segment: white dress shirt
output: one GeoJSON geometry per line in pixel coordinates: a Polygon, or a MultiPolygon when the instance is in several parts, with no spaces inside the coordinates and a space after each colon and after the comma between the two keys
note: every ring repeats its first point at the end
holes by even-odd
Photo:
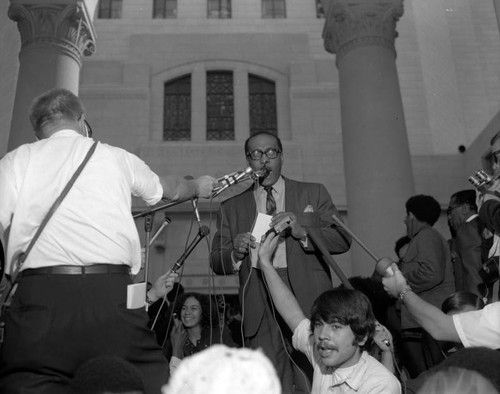
{"type": "Polygon", "coordinates": [[[500,302],[495,302],[485,306],[483,309],[456,314],[452,316],[455,327],[462,343],[466,347],[475,347],[482,346],[494,349],[500,349],[500,302]]]}
{"type": "MultiPolygon", "coordinates": [[[[24,264],[22,269],[62,265],[86,265],[100,263],[129,265],[136,274],[141,266],[141,249],[138,232],[131,213],[131,195],[140,197],[149,205],[159,202],[164,192],[157,175],[138,157],[122,149],[105,144],[99,143],[94,154],[59,207],[50,219],[24,264]]],[[[94,141],[81,135],[73,130],[61,130],[50,137],[30,144],[26,144],[7,154],[0,162],[0,236],[7,245],[6,272],[11,272],[12,264],[26,248],[49,209],[84,158],[94,141]]]]}
{"type": "MultiPolygon", "coordinates": [[[[272,194],[276,202],[276,212],[281,212],[285,211],[285,183],[283,177],[280,176],[279,178],[273,186],[272,194]]],[[[286,253],[286,245],[285,238],[281,238],[278,243],[276,250],[273,256],[273,266],[276,268],[287,268],[286,253]]],[[[267,192],[262,186],[258,186],[254,191],[254,197],[256,202],[257,212],[266,214],[266,210],[267,192]]],[[[257,267],[258,255],[260,244],[260,240],[256,240],[258,243],[256,249],[250,249],[252,262],[252,266],[257,267]]]]}

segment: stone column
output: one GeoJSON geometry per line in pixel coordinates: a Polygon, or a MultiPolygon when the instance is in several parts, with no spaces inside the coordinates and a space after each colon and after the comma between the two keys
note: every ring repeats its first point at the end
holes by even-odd
{"type": "Polygon", "coordinates": [[[34,141],[34,135],[28,117],[28,111],[33,98],[47,90],[55,87],[66,88],[78,95],[79,78],[83,55],[90,55],[94,52],[95,34],[91,18],[84,1],[69,0],[55,1],[52,5],[49,1],[11,0],[8,16],[17,23],[21,38],[21,49],[19,55],[19,70],[8,147],[9,151],[24,143],[34,141]]]}
{"type": "MultiPolygon", "coordinates": [[[[394,241],[406,232],[403,220],[405,213],[404,203],[414,192],[413,175],[401,95],[395,60],[396,54],[394,43],[397,33],[395,29],[396,23],[403,13],[402,0],[323,0],[326,18],[323,34],[325,48],[328,52],[336,54],[336,64],[339,71],[339,84],[341,107],[341,117],[349,228],[379,257],[386,255],[393,256],[394,241]]],[[[370,275],[373,271],[375,262],[354,242],[351,254],[354,275],[370,275]]]]}

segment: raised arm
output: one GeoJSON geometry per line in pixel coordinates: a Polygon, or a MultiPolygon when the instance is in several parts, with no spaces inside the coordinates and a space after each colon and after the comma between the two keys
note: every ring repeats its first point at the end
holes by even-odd
{"type": "Polygon", "coordinates": [[[193,179],[187,179],[177,176],[171,175],[173,176],[165,176],[159,179],[163,189],[163,196],[166,200],[173,201],[179,201],[188,200],[195,197],[206,198],[210,197],[215,184],[218,183],[216,179],[210,176],[206,175],[193,179]]]}
{"type": "Polygon", "coordinates": [[[293,332],[302,320],[306,318],[297,301],[290,289],[285,284],[279,276],[272,265],[271,258],[277,246],[279,238],[273,231],[261,243],[259,251],[259,259],[260,267],[264,275],[274,304],[282,317],[293,332]]]}
{"type": "Polygon", "coordinates": [[[394,297],[399,297],[408,309],[411,314],[420,325],[435,339],[455,342],[460,343],[461,341],[454,324],[452,316],[447,315],[433,305],[426,302],[413,292],[395,263],[392,267],[394,275],[382,279],[385,290],[394,297]]]}

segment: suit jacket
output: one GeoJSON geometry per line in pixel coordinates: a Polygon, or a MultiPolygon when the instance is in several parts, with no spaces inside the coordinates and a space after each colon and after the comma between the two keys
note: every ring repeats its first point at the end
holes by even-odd
{"type": "MultiPolygon", "coordinates": [[[[442,302],[455,291],[455,283],[451,264],[451,256],[448,244],[442,235],[435,229],[429,226],[422,229],[413,236],[406,253],[403,259],[402,272],[415,293],[419,295],[424,300],[441,309],[442,302]]],[[[402,329],[419,327],[407,309],[403,304],[401,315],[401,319],[402,329]]]]}
{"type": "Polygon", "coordinates": [[[500,234],[500,202],[496,200],[486,200],[481,206],[479,210],[479,216],[488,229],[497,234],[500,234]]]}
{"type": "MultiPolygon", "coordinates": [[[[295,295],[304,313],[308,315],[315,299],[323,292],[332,288],[330,269],[320,253],[310,243],[306,249],[300,242],[289,235],[286,240],[286,251],[288,275],[292,291],[295,295]]],[[[312,206],[315,213],[319,216],[321,231],[324,243],[332,254],[345,253],[350,248],[351,239],[343,229],[336,226],[332,218],[333,214],[339,214],[325,187],[321,184],[300,182],[285,178],[285,212],[295,212],[300,223],[300,215],[308,205],[312,206]]],[[[237,234],[251,231],[257,212],[252,186],[241,194],[222,203],[217,220],[217,231],[213,239],[211,255],[211,266],[215,273],[221,275],[233,274],[233,265],[231,257],[233,246],[233,240],[237,234]]],[[[249,255],[242,262],[239,272],[240,292],[240,300],[244,315],[243,325],[246,338],[254,336],[257,331],[263,316],[268,296],[260,270],[253,270],[249,255]]]]}
{"type": "Polygon", "coordinates": [[[461,258],[462,266],[463,288],[457,288],[457,290],[463,290],[482,296],[478,289],[478,285],[483,282],[478,272],[478,271],[482,266],[483,258],[482,254],[483,250],[482,246],[485,241],[481,235],[484,225],[478,216],[472,220],[463,224],[457,229],[456,236],[456,244],[458,252],[461,258]]]}

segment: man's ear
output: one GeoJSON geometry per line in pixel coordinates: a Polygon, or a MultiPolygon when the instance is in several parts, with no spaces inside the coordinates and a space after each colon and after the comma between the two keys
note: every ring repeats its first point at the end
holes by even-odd
{"type": "Polygon", "coordinates": [[[86,137],[89,137],[87,129],[85,123],[84,118],[85,120],[84,115],[83,113],[78,119],[78,123],[80,130],[80,134],[81,134],[86,137]]]}

